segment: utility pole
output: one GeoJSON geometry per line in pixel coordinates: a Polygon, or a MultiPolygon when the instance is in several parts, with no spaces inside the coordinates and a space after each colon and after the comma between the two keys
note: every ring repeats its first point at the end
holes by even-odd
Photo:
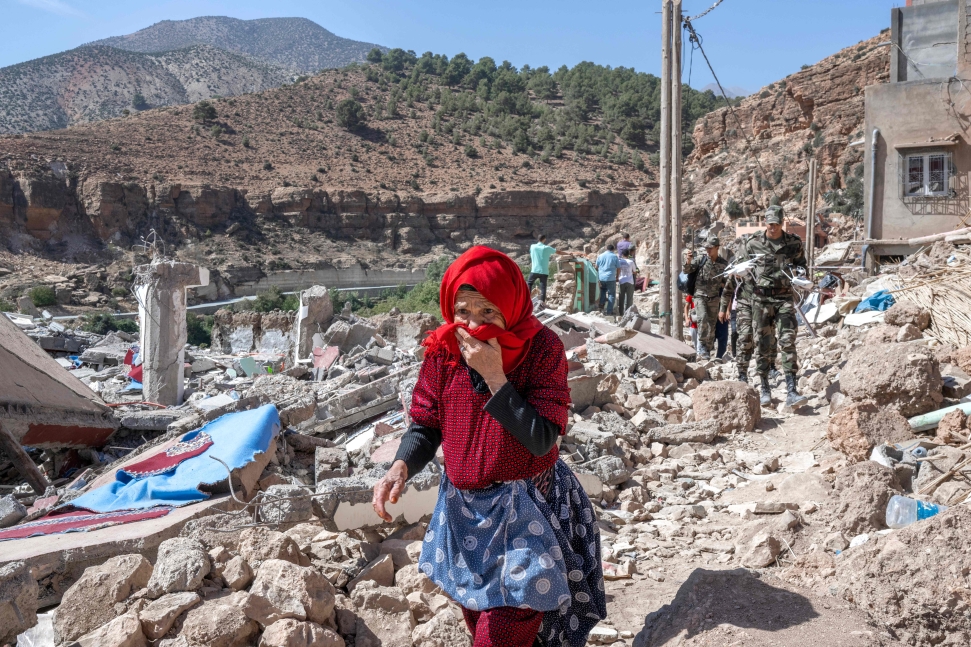
{"type": "Polygon", "coordinates": [[[683,241],[681,213],[682,131],[682,72],[681,67],[682,31],[681,27],[682,15],[682,0],[673,0],[672,31],[673,50],[671,62],[672,73],[670,78],[672,102],[671,107],[672,134],[671,141],[671,188],[670,192],[671,214],[672,297],[673,305],[678,312],[672,314],[672,336],[680,342],[683,338],[683,322],[680,314],[682,299],[677,288],[677,277],[682,265],[682,253],[683,241]]]}
{"type": "Polygon", "coordinates": [[[671,335],[672,309],[671,291],[672,287],[671,254],[671,132],[671,92],[672,24],[673,0],[662,0],[662,54],[660,170],[659,249],[659,258],[661,274],[659,284],[660,332],[664,335],[671,335]]]}
{"type": "Polygon", "coordinates": [[[808,270],[808,278],[813,281],[813,271],[815,244],[816,200],[817,166],[816,158],[812,158],[810,161],[808,186],[809,190],[808,198],[806,224],[806,247],[808,270]]]}

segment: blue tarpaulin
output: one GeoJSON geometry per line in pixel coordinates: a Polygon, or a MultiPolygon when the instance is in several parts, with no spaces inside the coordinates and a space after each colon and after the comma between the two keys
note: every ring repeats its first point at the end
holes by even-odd
{"type": "Polygon", "coordinates": [[[115,481],[71,501],[69,505],[97,512],[144,509],[159,506],[182,506],[207,499],[209,495],[198,489],[200,485],[210,485],[225,481],[228,475],[225,468],[209,456],[217,457],[234,469],[240,468],[253,461],[256,454],[267,451],[273,437],[280,431],[280,420],[275,405],[269,404],[257,409],[225,415],[205,425],[198,431],[208,433],[213,444],[203,453],[188,459],[178,465],[173,471],[158,475],[136,478],[122,471],[117,472],[115,481]]]}
{"type": "Polygon", "coordinates": [[[859,313],[869,311],[885,311],[894,305],[895,301],[893,296],[886,290],[880,290],[860,302],[854,312],[859,313]]]}

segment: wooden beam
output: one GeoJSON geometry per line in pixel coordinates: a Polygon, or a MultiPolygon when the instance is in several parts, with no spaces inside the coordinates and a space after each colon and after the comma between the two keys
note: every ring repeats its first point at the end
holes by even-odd
{"type": "Polygon", "coordinates": [[[38,495],[43,495],[49,485],[47,480],[21,445],[0,422],[0,448],[25,480],[38,495]]]}

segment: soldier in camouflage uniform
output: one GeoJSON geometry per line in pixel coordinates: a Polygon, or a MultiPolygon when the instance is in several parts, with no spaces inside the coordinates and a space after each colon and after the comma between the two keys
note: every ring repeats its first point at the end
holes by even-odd
{"type": "Polygon", "coordinates": [[[807,400],[796,391],[796,373],[798,366],[796,347],[796,336],[798,325],[789,274],[797,267],[805,268],[807,264],[801,239],[797,236],[784,231],[782,225],[784,215],[781,207],[772,206],[765,213],[765,230],[752,235],[745,246],[749,258],[759,256],[753,271],[754,297],[752,304],[753,327],[758,340],[757,368],[761,382],[760,402],[764,405],[772,403],[768,377],[769,370],[774,358],[773,351],[777,342],[782,355],[782,365],[787,387],[787,405],[798,406],[807,400]]]}
{"type": "MultiPolygon", "coordinates": [[[[736,303],[736,314],[735,329],[737,334],[736,359],[739,381],[747,382],[748,371],[755,347],[752,320],[752,304],[754,297],[754,282],[751,275],[745,277],[733,275],[728,278],[722,298],[720,309],[730,313],[733,299],[736,303]]],[[[748,235],[741,240],[733,262],[737,264],[749,259],[746,246],[748,239],[748,235]]]]}
{"type": "Polygon", "coordinates": [[[715,339],[715,328],[718,321],[725,321],[727,317],[725,308],[720,306],[727,278],[723,274],[727,268],[727,262],[718,256],[720,244],[718,237],[713,235],[708,238],[705,244],[706,255],[694,261],[692,252],[688,252],[682,271],[687,274],[696,273],[694,303],[698,329],[698,352],[701,359],[710,359],[715,339]]]}

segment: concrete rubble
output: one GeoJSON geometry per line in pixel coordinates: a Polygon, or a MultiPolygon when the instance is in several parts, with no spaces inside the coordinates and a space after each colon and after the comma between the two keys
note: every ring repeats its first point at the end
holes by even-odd
{"type": "MultiPolygon", "coordinates": [[[[696,632],[707,622],[690,607],[702,601],[719,622],[731,625],[730,610],[720,600],[743,591],[754,600],[777,600],[776,587],[796,587],[873,620],[903,644],[939,644],[944,634],[971,640],[965,597],[967,509],[971,486],[960,471],[970,454],[967,410],[950,413],[934,429],[918,430],[913,418],[964,402],[971,347],[946,347],[930,337],[935,313],[898,303],[881,320],[858,326],[842,315],[798,333],[800,391],[810,399],[797,412],[778,409],[786,390],[781,378],[773,378],[773,406],[760,408],[755,390],[739,381],[731,358],[698,361],[691,347],[651,333],[639,316],[617,325],[593,314],[554,312],[544,320],[565,342],[573,409],[558,450],[594,503],[601,531],[604,571],[612,596],[643,581],[659,587],[675,576],[684,583],[674,600],[629,629],[608,618],[591,637],[591,644],[660,646],[680,631],[696,632]],[[886,526],[886,504],[895,493],[949,506],[948,511],[895,532],[886,526]],[[910,327],[907,335],[888,335],[882,326],[910,327]],[[948,550],[934,559],[923,550],[932,545],[948,550]]],[[[389,466],[407,425],[407,405],[420,362],[422,336],[436,324],[428,315],[383,315],[366,320],[332,311],[324,289],[308,291],[297,315],[217,315],[220,342],[215,349],[185,348],[184,404],[147,410],[123,391],[126,354],[107,347],[135,342],[112,337],[88,381],[114,408],[122,425],[105,446],[87,450],[81,469],[89,486],[119,458],[141,454],[220,415],[273,402],[285,428],[253,474],[238,474],[243,503],[184,518],[171,534],[143,551],[122,543],[78,567],[46,566],[25,579],[20,562],[0,562],[11,574],[0,587],[0,619],[9,600],[43,599],[53,610],[57,644],[245,645],[470,645],[459,608],[416,568],[424,531],[438,494],[442,466],[436,460],[410,481],[399,502],[389,507],[394,523],[382,523],[370,506],[372,487],[389,466]],[[291,340],[274,351],[259,347],[268,330],[279,330],[291,340]]],[[[28,517],[38,497],[21,485],[0,501],[0,525],[28,517]]],[[[72,496],[57,476],[57,452],[42,463],[61,501],[72,496]]],[[[860,298],[874,279],[858,277],[838,299],[860,298]]],[[[798,610],[806,597],[786,602],[798,610]]]]}

